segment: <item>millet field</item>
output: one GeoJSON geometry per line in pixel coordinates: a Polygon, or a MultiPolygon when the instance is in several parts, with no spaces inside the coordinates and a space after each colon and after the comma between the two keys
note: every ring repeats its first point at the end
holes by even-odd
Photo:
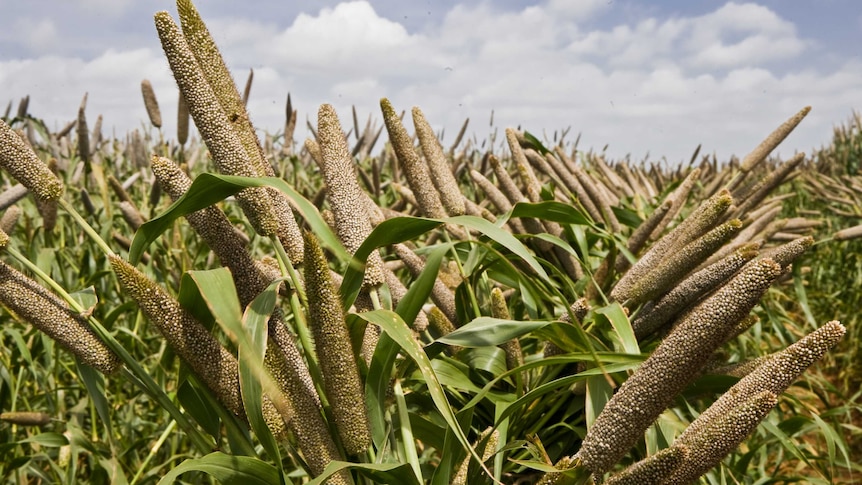
{"type": "Polygon", "coordinates": [[[770,154],[816,105],[763,128],[764,141],[739,159],[721,160],[695,152],[683,166],[610,159],[582,148],[566,130],[543,140],[522,129],[505,128],[483,140],[465,137],[467,122],[445,147],[419,108],[395,107],[385,98],[366,124],[325,104],[316,115],[295,112],[288,96],[284,130],[269,135],[255,130],[245,106],[253,87],[251,76],[240,92],[192,1],[177,0],[179,21],[166,12],[154,14],[156,32],[179,89],[178,133],[162,131],[158,97],[148,80],[140,84],[149,124],[121,138],[105,138],[82,102],[76,118],[56,133],[27,108],[28,98],[8,106],[0,124],[0,477],[7,484],[498,484],[862,484],[860,320],[862,277],[862,119],[837,120],[831,144],[781,161],[770,154]],[[311,138],[295,141],[297,115],[308,118],[311,138]]]}

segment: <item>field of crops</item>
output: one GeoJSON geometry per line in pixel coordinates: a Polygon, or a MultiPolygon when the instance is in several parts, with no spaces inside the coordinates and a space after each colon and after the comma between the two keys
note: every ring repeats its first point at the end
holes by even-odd
{"type": "Polygon", "coordinates": [[[482,141],[459,135],[444,147],[418,107],[408,113],[382,99],[382,125],[321,105],[311,139],[294,142],[297,114],[288,101],[284,131],[258,136],[244,107],[253,83],[240,93],[190,0],[178,0],[179,25],[166,13],[155,14],[156,29],[180,91],[179,133],[163,132],[157,96],[147,80],[141,86],[150,124],[119,139],[102,138],[99,119],[89,126],[85,96],[76,120],[54,133],[22,102],[8,107],[0,125],[0,463],[2,483],[399,484],[619,484],[862,483],[862,448],[858,309],[862,303],[862,121],[857,117],[836,128],[831,145],[781,161],[769,155],[809,112],[807,107],[763,129],[764,141],[741,159],[719,160],[696,153],[683,167],[619,160],[583,150],[568,132],[544,139],[509,128],[482,141]]]}

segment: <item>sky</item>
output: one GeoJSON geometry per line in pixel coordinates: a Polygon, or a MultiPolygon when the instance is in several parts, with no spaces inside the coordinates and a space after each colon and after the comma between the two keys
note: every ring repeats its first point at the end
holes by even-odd
{"type": "MultiPolygon", "coordinates": [[[[810,114],[776,152],[783,158],[829,144],[835,125],[846,123],[862,103],[862,8],[857,0],[760,0],[752,2],[703,1],[547,0],[542,2],[469,0],[359,0],[355,1],[197,0],[196,4],[242,90],[250,68],[255,73],[248,111],[257,129],[275,134],[284,127],[286,97],[289,92],[298,114],[297,142],[309,136],[304,121],[316,122],[318,105],[329,102],[336,108],[346,132],[352,125],[351,106],[355,106],[362,125],[369,116],[381,124],[379,98],[388,97],[399,111],[419,106],[448,147],[466,118],[470,118],[468,134],[480,141],[507,127],[519,127],[543,139],[569,128],[568,138],[580,135],[581,149],[607,150],[607,157],[687,162],[696,146],[722,160],[745,155],[778,125],[804,107],[813,106],[810,114]]],[[[166,137],[175,137],[177,90],[155,32],[152,14],[167,9],[176,19],[176,8],[171,0],[0,0],[0,109],[30,95],[29,112],[57,130],[75,118],[83,94],[88,92],[88,124],[103,114],[103,134],[121,136],[133,129],[149,129],[139,83],[149,78],[160,102],[166,137]]]]}

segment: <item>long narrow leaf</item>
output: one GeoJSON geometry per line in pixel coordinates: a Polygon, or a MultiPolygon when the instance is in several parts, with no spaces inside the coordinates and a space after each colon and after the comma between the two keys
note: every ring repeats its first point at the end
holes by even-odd
{"type": "MultiPolygon", "coordinates": [[[[412,239],[419,236],[440,226],[442,222],[432,219],[413,217],[397,217],[383,222],[376,227],[355,252],[354,258],[363,263],[372,252],[378,248],[412,239]]],[[[348,308],[353,302],[360,291],[364,273],[364,265],[350,265],[346,271],[340,290],[342,297],[343,307],[348,308]]]]}
{"type": "Polygon", "coordinates": [[[553,322],[549,321],[521,321],[501,319],[489,317],[479,317],[443,337],[439,338],[437,342],[455,346],[470,347],[474,348],[499,345],[544,327],[553,322]]]}
{"type": "Polygon", "coordinates": [[[379,484],[406,485],[420,485],[408,464],[392,463],[382,463],[378,464],[362,463],[354,463],[339,461],[331,461],[322,474],[309,482],[307,485],[323,485],[327,479],[342,470],[349,469],[358,471],[362,475],[379,484]]]}
{"type": "Polygon", "coordinates": [[[185,215],[210,206],[248,187],[272,187],[281,191],[291,199],[295,207],[325,246],[336,254],[339,259],[349,262],[350,256],[314,206],[283,180],[275,177],[264,177],[254,178],[222,175],[209,173],[203,173],[194,180],[189,190],[172,204],[165,212],[142,225],[136,233],[130,248],[129,258],[133,264],[137,263],[147,246],[167,230],[176,219],[185,215]]]}
{"type": "Polygon", "coordinates": [[[157,484],[162,485],[168,485],[174,483],[184,473],[191,471],[197,471],[206,473],[214,477],[224,485],[271,485],[280,482],[279,472],[275,467],[259,459],[242,456],[233,456],[220,452],[215,452],[200,458],[190,459],[185,461],[165,475],[157,484]]]}
{"type": "MultiPolygon", "coordinates": [[[[463,447],[468,450],[477,462],[482,462],[481,458],[471,446],[466,435],[460,426],[433,369],[430,361],[420,345],[416,341],[407,325],[396,313],[385,310],[376,310],[363,313],[360,316],[370,323],[377,325],[398,344],[417,365],[420,372],[424,378],[430,394],[438,410],[463,447]]],[[[482,464],[488,476],[492,476],[491,472],[482,464]]]]}

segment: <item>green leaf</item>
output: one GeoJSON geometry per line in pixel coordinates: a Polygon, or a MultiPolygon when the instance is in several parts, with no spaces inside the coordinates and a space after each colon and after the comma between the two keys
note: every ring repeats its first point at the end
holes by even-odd
{"type": "Polygon", "coordinates": [[[190,271],[183,275],[186,285],[196,287],[202,300],[219,326],[237,346],[240,371],[240,386],[244,406],[251,426],[270,458],[280,463],[278,447],[262,415],[262,381],[268,378],[264,369],[263,358],[266,349],[267,321],[276,304],[279,281],[274,282],[252,301],[244,316],[241,312],[241,307],[231,273],[226,267],[211,270],[199,271],[190,271]]]}
{"type": "Polygon", "coordinates": [[[525,130],[523,134],[527,142],[527,144],[544,155],[551,152],[539,141],[539,139],[530,133],[525,130]]]}
{"type": "Polygon", "coordinates": [[[437,342],[455,346],[468,347],[475,347],[496,346],[529,333],[548,325],[552,321],[521,321],[501,319],[483,316],[475,319],[443,337],[439,338],[437,342]]]}
{"type": "Polygon", "coordinates": [[[606,376],[597,375],[589,378],[586,383],[586,419],[587,427],[590,428],[599,414],[613,395],[613,390],[606,376]]]}
{"type": "Polygon", "coordinates": [[[573,206],[568,204],[557,201],[542,201],[544,202],[532,203],[518,202],[512,209],[510,217],[515,218],[534,218],[558,222],[558,223],[579,225],[593,227],[593,225],[588,217],[584,215],[573,206]]]}
{"type": "Polygon", "coordinates": [[[439,268],[444,255],[450,250],[451,245],[445,244],[433,249],[427,258],[422,272],[419,276],[413,283],[406,294],[401,300],[395,310],[402,318],[406,322],[414,322],[423,305],[427,301],[432,290],[439,272],[439,268]]]}
{"type": "Polygon", "coordinates": [[[113,435],[112,428],[112,421],[109,404],[104,392],[104,379],[101,373],[91,367],[81,364],[76,361],[78,372],[87,389],[89,397],[93,401],[96,411],[105,427],[107,428],[110,437],[113,435]]]}
{"type": "MultiPolygon", "coordinates": [[[[411,331],[398,314],[387,310],[376,310],[359,314],[363,319],[378,326],[397,343],[416,364],[424,379],[432,399],[438,411],[463,447],[470,452],[477,461],[482,462],[481,458],[471,446],[467,437],[458,422],[440,383],[426,354],[413,336],[411,331]]],[[[491,472],[485,468],[486,473],[490,476],[491,472]]]]}
{"type": "Polygon", "coordinates": [[[615,332],[625,353],[636,354],[640,353],[638,342],[635,336],[626,312],[620,304],[616,302],[608,306],[597,309],[596,313],[607,318],[615,332]]]}
{"type": "Polygon", "coordinates": [[[60,433],[50,432],[41,433],[23,440],[19,443],[34,443],[48,447],[61,447],[69,444],[68,439],[60,433]]]}
{"type": "Polygon", "coordinates": [[[356,251],[353,257],[363,263],[362,265],[350,265],[345,273],[340,290],[344,308],[350,307],[353,303],[361,288],[364,272],[364,263],[372,252],[379,248],[412,239],[419,236],[440,226],[442,222],[438,220],[414,217],[396,217],[385,221],[378,225],[374,229],[356,251]]]}
{"type": "Polygon", "coordinates": [[[307,485],[322,485],[330,477],[345,469],[355,470],[375,483],[381,484],[406,485],[420,485],[409,464],[391,463],[382,463],[378,464],[364,463],[355,463],[340,461],[331,461],[322,474],[309,482],[307,485]]]}
{"type": "Polygon", "coordinates": [[[177,397],[179,401],[185,409],[201,426],[205,431],[216,439],[220,439],[220,422],[218,414],[196,387],[192,385],[189,380],[185,380],[180,386],[177,391],[177,397]]]}
{"type": "Polygon", "coordinates": [[[267,453],[270,461],[276,462],[281,470],[281,459],[278,445],[262,414],[262,404],[263,392],[260,373],[264,366],[263,361],[267,345],[267,328],[269,317],[274,310],[277,300],[277,292],[281,281],[274,281],[249,304],[242,318],[242,325],[248,344],[239,346],[240,385],[243,403],[251,426],[267,453]]]}
{"type": "MultiPolygon", "coordinates": [[[[399,352],[399,346],[388,334],[384,333],[380,337],[370,363],[365,386],[365,395],[371,428],[372,438],[376,449],[384,449],[388,432],[388,428],[385,417],[386,403],[393,367],[399,352]]],[[[355,314],[349,314],[347,319],[362,318],[355,314]]]]}
{"type": "Polygon", "coordinates": [[[469,229],[476,230],[507,249],[525,261],[536,273],[541,279],[546,281],[549,279],[547,274],[542,266],[524,245],[519,241],[509,232],[482,218],[474,216],[457,216],[444,219],[445,222],[450,223],[459,224],[469,229]]]}
{"type": "Polygon", "coordinates": [[[194,180],[189,190],[172,204],[165,212],[142,225],[136,233],[129,251],[129,258],[132,264],[137,264],[146,247],[168,229],[176,219],[212,205],[248,187],[272,187],[281,191],[291,199],[294,207],[311,227],[324,246],[335,253],[338,258],[348,262],[351,258],[314,206],[282,179],[275,177],[262,177],[254,178],[222,175],[209,173],[203,173],[194,180]]]}
{"type": "Polygon", "coordinates": [[[209,474],[224,485],[271,485],[281,482],[279,471],[273,466],[257,458],[242,456],[233,456],[220,452],[215,452],[200,458],[186,460],[168,473],[157,483],[161,485],[168,485],[174,483],[184,473],[191,471],[197,471],[209,474]]]}
{"type": "Polygon", "coordinates": [[[192,304],[199,309],[192,314],[199,314],[201,307],[197,302],[202,302],[209,313],[220,325],[234,343],[243,332],[241,307],[230,270],[224,267],[208,270],[188,271],[182,276],[181,288],[187,291],[181,291],[183,298],[181,304],[187,295],[192,295],[191,289],[196,289],[200,299],[193,301],[186,300],[185,304],[192,304]]]}
{"type": "MultiPolygon", "coordinates": [[[[547,394],[565,389],[576,382],[587,379],[591,376],[599,375],[603,372],[599,369],[589,369],[575,375],[559,378],[537,387],[524,395],[512,403],[501,413],[496,422],[498,423],[515,412],[528,405],[534,401],[547,394]]],[[[613,364],[604,367],[604,371],[608,373],[620,372],[631,368],[633,364],[626,363],[622,364],[613,364]]],[[[600,379],[605,379],[602,375],[600,379]]]]}
{"type": "Polygon", "coordinates": [[[79,291],[69,294],[75,300],[85,309],[84,313],[88,315],[92,313],[95,308],[98,304],[98,298],[96,294],[95,289],[92,285],[79,291]]]}

